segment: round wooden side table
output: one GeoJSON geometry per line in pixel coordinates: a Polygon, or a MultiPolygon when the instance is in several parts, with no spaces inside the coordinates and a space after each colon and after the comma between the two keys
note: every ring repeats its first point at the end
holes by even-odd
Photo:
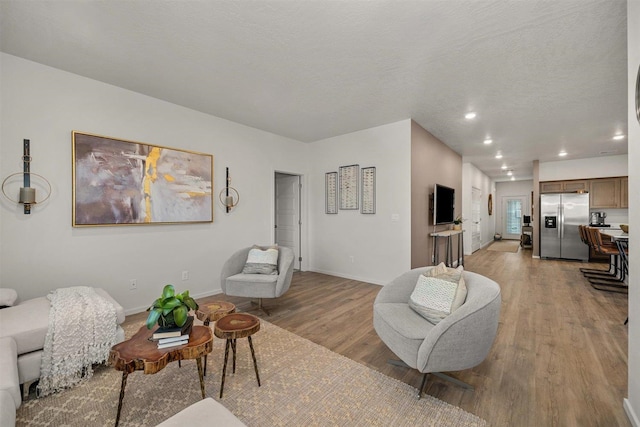
{"type": "MultiPolygon", "coordinates": [[[[211,322],[215,322],[228,314],[235,312],[236,307],[233,303],[225,301],[214,301],[209,303],[200,305],[196,313],[196,317],[203,322],[205,326],[209,326],[211,322]]],[[[204,362],[204,376],[206,376],[207,366],[207,355],[205,355],[204,362]]]]}
{"type": "Polygon", "coordinates": [[[228,314],[235,312],[236,307],[233,303],[225,301],[214,301],[209,303],[200,305],[196,312],[196,316],[199,320],[203,321],[205,326],[209,326],[210,322],[214,322],[228,314]]]}
{"type": "Polygon", "coordinates": [[[225,354],[222,375],[220,393],[220,398],[222,398],[226,373],[226,369],[228,360],[229,348],[231,347],[233,351],[233,373],[235,373],[236,359],[236,340],[240,338],[248,338],[250,348],[257,380],[259,386],[261,385],[258,370],[257,362],[251,336],[260,330],[260,322],[259,318],[253,315],[245,313],[232,313],[221,318],[216,322],[214,332],[215,336],[222,339],[226,339],[225,354]]]}

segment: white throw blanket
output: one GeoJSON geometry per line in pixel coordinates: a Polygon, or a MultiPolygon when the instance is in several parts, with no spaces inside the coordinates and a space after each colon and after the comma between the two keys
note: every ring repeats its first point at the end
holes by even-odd
{"type": "Polygon", "coordinates": [[[38,387],[38,396],[42,397],[71,387],[86,379],[90,379],[93,373],[92,364],[106,362],[110,349],[116,342],[117,318],[115,307],[89,287],[70,287],[58,289],[50,293],[47,297],[51,302],[48,331],[46,335],[41,365],[41,375],[38,387]]]}

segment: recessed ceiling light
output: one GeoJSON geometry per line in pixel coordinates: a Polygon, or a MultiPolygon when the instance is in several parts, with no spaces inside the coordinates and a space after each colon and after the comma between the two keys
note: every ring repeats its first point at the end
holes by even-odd
{"type": "Polygon", "coordinates": [[[470,112],[466,114],[465,113],[465,118],[468,119],[474,119],[476,117],[476,113],[474,112],[470,112]]]}
{"type": "Polygon", "coordinates": [[[513,181],[515,180],[515,177],[513,176],[512,175],[510,180],[513,181]]]}
{"type": "Polygon", "coordinates": [[[485,145],[488,145],[492,143],[493,141],[492,139],[488,138],[483,141],[485,145]]]}
{"type": "Polygon", "coordinates": [[[625,135],[621,134],[618,134],[613,137],[614,140],[621,140],[625,138],[625,135]]]}
{"type": "Polygon", "coordinates": [[[503,157],[501,153],[497,153],[499,154],[496,154],[495,158],[497,159],[501,159],[503,157]]]}
{"type": "Polygon", "coordinates": [[[567,154],[567,152],[565,151],[560,151],[558,155],[562,157],[566,156],[567,154]]]}
{"type": "Polygon", "coordinates": [[[512,176],[513,174],[513,173],[510,169],[507,173],[508,176],[512,176]]]}
{"type": "Polygon", "coordinates": [[[507,168],[507,166],[506,165],[502,165],[501,169],[504,170],[508,169],[507,168]]]}

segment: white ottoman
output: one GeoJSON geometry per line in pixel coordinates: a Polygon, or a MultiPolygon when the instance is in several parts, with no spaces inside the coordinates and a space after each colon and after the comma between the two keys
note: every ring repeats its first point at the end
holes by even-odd
{"type": "Polygon", "coordinates": [[[245,427],[247,426],[238,419],[226,408],[214,399],[209,397],[195,403],[166,420],[156,427],[183,427],[187,426],[192,427],[209,427],[213,426],[236,427],[245,427]]]}

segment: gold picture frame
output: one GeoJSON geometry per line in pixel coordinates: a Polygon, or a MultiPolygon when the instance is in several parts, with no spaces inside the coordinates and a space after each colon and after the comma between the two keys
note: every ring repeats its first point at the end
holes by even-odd
{"type": "Polygon", "coordinates": [[[117,225],[133,225],[199,223],[213,222],[213,155],[81,132],[72,131],[72,227],[117,225]]]}

